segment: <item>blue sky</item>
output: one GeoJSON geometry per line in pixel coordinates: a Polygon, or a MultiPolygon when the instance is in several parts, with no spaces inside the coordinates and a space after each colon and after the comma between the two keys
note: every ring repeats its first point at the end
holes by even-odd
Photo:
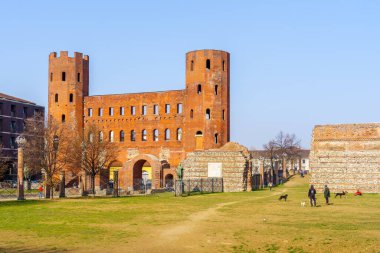
{"type": "Polygon", "coordinates": [[[50,52],[64,50],[82,52],[90,56],[90,95],[180,89],[185,87],[185,52],[197,49],[220,49],[231,52],[231,139],[249,147],[262,148],[263,144],[276,135],[280,130],[295,134],[301,139],[303,147],[309,147],[313,126],[317,124],[379,122],[380,90],[380,1],[302,1],[219,1],[0,1],[0,92],[31,100],[46,106],[47,98],[48,56],[50,52]]]}

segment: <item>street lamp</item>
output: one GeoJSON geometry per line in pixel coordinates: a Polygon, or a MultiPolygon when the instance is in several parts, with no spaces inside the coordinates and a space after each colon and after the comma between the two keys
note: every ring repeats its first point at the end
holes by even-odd
{"type": "Polygon", "coordinates": [[[59,137],[56,135],[54,135],[53,139],[53,143],[54,151],[57,152],[59,144],[59,137]]]}
{"type": "Polygon", "coordinates": [[[24,200],[24,158],[23,149],[26,143],[26,139],[22,136],[21,135],[16,138],[16,142],[18,146],[18,160],[17,183],[17,192],[18,200],[24,200]]]}

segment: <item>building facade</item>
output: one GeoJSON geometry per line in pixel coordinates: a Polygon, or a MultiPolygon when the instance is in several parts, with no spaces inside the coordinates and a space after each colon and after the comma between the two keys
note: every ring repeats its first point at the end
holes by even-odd
{"type": "Polygon", "coordinates": [[[54,52],[49,55],[49,116],[63,123],[70,123],[79,134],[83,132],[83,128],[88,124],[95,124],[102,130],[99,134],[103,138],[118,145],[121,151],[117,160],[110,167],[103,170],[96,183],[101,189],[112,176],[110,172],[119,170],[119,184],[121,188],[135,189],[136,182],[140,182],[143,170],[148,172],[152,183],[152,188],[160,188],[167,184],[166,182],[175,178],[178,164],[185,158],[187,153],[196,150],[203,150],[221,147],[230,140],[230,56],[228,52],[216,50],[199,50],[186,53],[186,74],[185,89],[177,90],[110,95],[89,95],[89,57],[75,52],[73,57],[69,57],[68,52],[62,50],[59,56],[54,52]]]}
{"type": "Polygon", "coordinates": [[[24,128],[24,121],[28,118],[40,113],[44,114],[44,107],[39,106],[32,102],[8,95],[0,93],[0,144],[2,147],[1,159],[7,159],[9,162],[9,169],[2,175],[3,179],[8,180],[16,180],[17,174],[17,147],[16,138],[23,132],[24,128]]]}
{"type": "Polygon", "coordinates": [[[357,190],[370,193],[380,193],[380,123],[370,123],[366,124],[350,124],[328,125],[319,125],[314,127],[312,141],[310,157],[311,175],[310,183],[314,185],[317,189],[322,190],[324,185],[328,185],[333,192],[339,192],[343,191],[354,192],[357,190]]]}

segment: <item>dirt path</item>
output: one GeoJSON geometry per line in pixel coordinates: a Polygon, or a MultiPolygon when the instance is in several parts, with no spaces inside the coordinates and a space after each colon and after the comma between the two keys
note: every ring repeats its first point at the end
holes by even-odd
{"type": "Polygon", "coordinates": [[[202,228],[204,228],[205,224],[209,219],[218,217],[218,210],[224,207],[234,205],[238,203],[271,197],[282,194],[285,190],[278,192],[274,192],[270,195],[258,197],[254,197],[250,199],[246,199],[239,201],[220,203],[215,206],[202,211],[197,212],[189,216],[189,218],[181,223],[177,223],[166,226],[157,235],[149,235],[148,237],[138,241],[133,247],[134,251],[143,252],[192,252],[199,251],[198,245],[191,245],[190,241],[197,241],[197,238],[202,237],[202,228]],[[185,237],[187,241],[183,241],[185,237]]]}

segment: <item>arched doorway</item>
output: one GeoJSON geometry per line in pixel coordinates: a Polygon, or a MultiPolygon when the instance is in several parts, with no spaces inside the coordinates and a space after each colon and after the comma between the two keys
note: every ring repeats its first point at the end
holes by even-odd
{"type": "Polygon", "coordinates": [[[145,190],[145,186],[146,188],[147,189],[152,189],[152,185],[153,173],[151,164],[146,160],[142,159],[133,164],[133,189],[136,191],[145,190]],[[143,178],[143,173],[147,173],[147,178],[146,185],[144,185],[143,178]]]}
{"type": "Polygon", "coordinates": [[[174,183],[173,179],[173,175],[171,174],[167,174],[165,177],[165,188],[173,188],[174,183]]]}
{"type": "Polygon", "coordinates": [[[156,156],[149,154],[139,154],[126,162],[122,169],[119,172],[119,178],[120,188],[130,191],[134,191],[134,189],[138,189],[142,187],[141,183],[143,170],[147,170],[147,167],[151,167],[151,189],[157,189],[161,187],[162,166],[160,161],[156,156]]]}

